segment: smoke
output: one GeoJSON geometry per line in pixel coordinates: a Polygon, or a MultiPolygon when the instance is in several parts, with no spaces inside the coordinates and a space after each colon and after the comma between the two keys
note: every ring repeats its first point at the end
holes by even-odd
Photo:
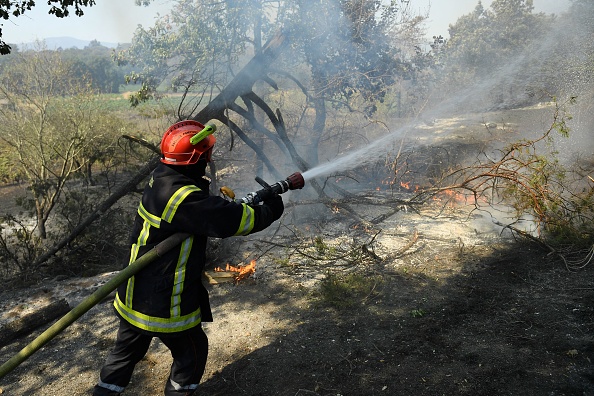
{"type": "MultiPolygon", "coordinates": [[[[315,167],[303,173],[305,180],[329,175],[358,167],[375,163],[377,159],[388,154],[395,143],[400,141],[422,124],[421,120],[431,120],[451,117],[461,113],[479,113],[499,109],[513,109],[524,103],[534,102],[535,90],[547,91],[550,84],[550,70],[556,67],[560,74],[553,84],[564,85],[555,87],[558,92],[565,92],[571,95],[576,95],[578,90],[591,92],[592,84],[592,75],[586,72],[579,73],[580,69],[579,64],[583,65],[588,52],[583,49],[591,47],[586,41],[592,38],[584,33],[592,30],[587,19],[580,20],[566,16],[555,19],[545,35],[539,38],[535,43],[513,59],[488,73],[481,73],[482,77],[466,87],[452,92],[444,99],[422,111],[414,121],[393,131],[362,148],[339,157],[329,162],[315,167]],[[566,71],[576,69],[575,76],[566,71]]],[[[591,124],[591,110],[588,115],[582,113],[579,120],[581,124],[591,124]]],[[[574,119],[570,127],[580,130],[574,119]]],[[[574,149],[583,150],[584,146],[578,143],[574,149]]],[[[589,136],[577,136],[590,142],[589,136]]]]}

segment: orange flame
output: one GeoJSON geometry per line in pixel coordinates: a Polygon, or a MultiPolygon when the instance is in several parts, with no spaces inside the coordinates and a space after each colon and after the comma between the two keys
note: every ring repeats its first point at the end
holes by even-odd
{"type": "Polygon", "coordinates": [[[410,182],[403,183],[405,182],[400,181],[400,186],[406,189],[410,189],[410,182]]]}
{"type": "Polygon", "coordinates": [[[234,282],[238,282],[249,277],[250,276],[255,273],[256,268],[256,260],[252,260],[248,265],[242,266],[233,266],[227,263],[225,269],[217,267],[213,270],[216,272],[233,272],[237,274],[234,277],[234,282]]]}
{"type": "Polygon", "coordinates": [[[450,206],[454,206],[457,204],[468,204],[468,196],[464,194],[460,193],[453,189],[447,189],[440,191],[433,199],[436,201],[447,201],[450,206]]]}

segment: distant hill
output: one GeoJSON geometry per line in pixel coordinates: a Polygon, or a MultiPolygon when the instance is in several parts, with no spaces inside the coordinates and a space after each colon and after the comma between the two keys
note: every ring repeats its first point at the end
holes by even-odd
{"type": "MultiPolygon", "coordinates": [[[[71,37],[52,37],[43,39],[47,48],[51,50],[60,48],[64,49],[75,48],[82,49],[87,46],[88,46],[91,41],[89,40],[82,40],[71,37]]],[[[35,42],[29,42],[31,43],[26,43],[16,44],[20,49],[35,48],[35,42]]],[[[102,46],[110,48],[115,48],[119,45],[116,43],[104,42],[97,40],[102,46]]]]}

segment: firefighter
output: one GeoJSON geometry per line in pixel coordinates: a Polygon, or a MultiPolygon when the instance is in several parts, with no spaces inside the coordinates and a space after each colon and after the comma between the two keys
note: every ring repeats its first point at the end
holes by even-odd
{"type": "Polygon", "coordinates": [[[129,383],[135,366],[145,355],[153,337],[157,337],[170,349],[173,360],[169,377],[165,385],[164,396],[191,395],[197,388],[205,368],[208,349],[208,341],[200,323],[213,321],[207,291],[201,281],[208,237],[224,238],[239,235],[247,235],[265,229],[282,215],[284,208],[281,196],[276,195],[259,205],[252,206],[209,195],[209,182],[204,176],[216,139],[203,125],[195,121],[188,120],[173,124],[164,134],[160,147],[162,155],[161,162],[153,172],[144,191],[137,212],[131,238],[130,264],[172,234],[180,232],[192,234],[186,240],[118,287],[114,303],[115,310],[120,322],[115,345],[100,372],[100,379],[93,391],[94,396],[119,395],[129,383]]]}

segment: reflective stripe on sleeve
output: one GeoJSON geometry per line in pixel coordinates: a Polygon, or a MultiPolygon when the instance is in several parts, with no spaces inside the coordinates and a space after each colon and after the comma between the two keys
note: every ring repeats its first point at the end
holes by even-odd
{"type": "Polygon", "coordinates": [[[241,221],[238,229],[234,235],[238,236],[241,235],[245,235],[249,234],[252,230],[254,226],[255,214],[254,209],[246,204],[242,204],[243,206],[243,213],[241,221]]]}

